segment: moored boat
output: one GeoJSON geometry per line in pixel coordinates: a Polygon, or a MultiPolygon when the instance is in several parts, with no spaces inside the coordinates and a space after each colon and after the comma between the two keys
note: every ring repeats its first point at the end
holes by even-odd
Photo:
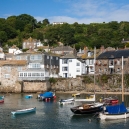
{"type": "Polygon", "coordinates": [[[4,96],[0,96],[0,99],[4,99],[4,96]]]}
{"type": "Polygon", "coordinates": [[[63,99],[59,100],[59,104],[61,105],[70,104],[74,104],[74,98],[70,98],[72,99],[63,99]]]}
{"type": "Polygon", "coordinates": [[[102,120],[107,120],[120,119],[124,119],[129,117],[129,110],[127,110],[123,102],[120,104],[108,106],[106,106],[104,112],[99,113],[98,119],[99,118],[102,120]]]}
{"type": "Polygon", "coordinates": [[[48,91],[50,92],[41,93],[43,94],[38,95],[38,99],[41,100],[45,101],[52,100],[56,99],[56,95],[52,92],[48,91]]]}
{"type": "Polygon", "coordinates": [[[71,97],[76,97],[81,95],[81,93],[76,93],[71,95],[73,96],[71,97]]]}
{"type": "Polygon", "coordinates": [[[33,95],[26,95],[25,98],[28,99],[33,97],[33,95]]]}
{"type": "Polygon", "coordinates": [[[92,114],[96,113],[101,112],[103,108],[102,109],[103,103],[93,103],[91,104],[84,104],[74,107],[70,108],[73,113],[76,114],[92,114]]]}
{"type": "Polygon", "coordinates": [[[119,103],[119,100],[116,98],[108,97],[110,98],[104,98],[100,99],[100,102],[102,102],[106,105],[114,105],[119,103]]]}
{"type": "Polygon", "coordinates": [[[36,107],[32,108],[30,108],[19,110],[13,111],[10,113],[14,115],[18,114],[22,114],[34,112],[36,111],[36,107]]]}
{"type": "Polygon", "coordinates": [[[0,99],[0,103],[4,103],[4,99],[0,99]]]}
{"type": "Polygon", "coordinates": [[[75,99],[75,102],[95,102],[95,94],[94,94],[92,95],[91,95],[85,99],[75,99]]]}

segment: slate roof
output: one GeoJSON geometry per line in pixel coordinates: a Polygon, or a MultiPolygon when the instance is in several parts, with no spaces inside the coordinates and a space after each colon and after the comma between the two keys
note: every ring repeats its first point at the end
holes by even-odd
{"type": "Polygon", "coordinates": [[[129,49],[125,49],[123,50],[118,50],[110,51],[106,51],[100,54],[97,58],[98,59],[104,59],[117,58],[121,58],[123,55],[124,58],[128,58],[129,56],[129,49]]]}
{"type": "Polygon", "coordinates": [[[65,58],[70,59],[76,59],[81,57],[78,57],[72,53],[67,54],[65,55],[60,57],[60,58],[64,58],[67,59],[65,58]]]}
{"type": "Polygon", "coordinates": [[[75,49],[69,46],[60,46],[52,49],[50,50],[52,51],[73,51],[75,49]]]}

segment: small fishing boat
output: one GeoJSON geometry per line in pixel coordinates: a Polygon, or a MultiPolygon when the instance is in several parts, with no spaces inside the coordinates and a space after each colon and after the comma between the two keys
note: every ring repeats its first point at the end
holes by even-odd
{"type": "Polygon", "coordinates": [[[76,97],[82,95],[79,93],[74,93],[76,94],[72,94],[72,97],[76,97]]]}
{"type": "Polygon", "coordinates": [[[56,99],[56,97],[54,93],[49,91],[50,92],[46,92],[39,95],[38,96],[37,98],[41,101],[47,101],[56,99]]]}
{"type": "Polygon", "coordinates": [[[103,110],[102,106],[103,108],[103,103],[94,103],[92,104],[84,104],[74,107],[70,108],[73,113],[76,114],[92,114],[97,113],[102,111],[103,110]]]}
{"type": "Polygon", "coordinates": [[[85,99],[74,99],[76,103],[77,102],[95,102],[95,94],[91,95],[85,99]]]}
{"type": "Polygon", "coordinates": [[[4,103],[4,99],[0,99],[0,103],[4,103]]]}
{"type": "Polygon", "coordinates": [[[34,112],[36,111],[36,107],[32,108],[30,108],[19,110],[13,111],[10,113],[14,115],[18,114],[22,114],[34,112]]]}
{"type": "Polygon", "coordinates": [[[0,96],[0,99],[4,99],[4,96],[0,96]]]}
{"type": "Polygon", "coordinates": [[[72,99],[63,99],[59,100],[59,104],[61,105],[70,104],[74,104],[74,98],[70,98],[72,99]]]}
{"type": "Polygon", "coordinates": [[[106,106],[104,112],[100,112],[98,118],[100,118],[102,120],[107,120],[120,119],[124,119],[129,117],[129,111],[125,106],[123,101],[121,104],[114,105],[108,106],[106,106]]]}
{"type": "Polygon", "coordinates": [[[26,95],[25,98],[28,99],[33,97],[33,95],[26,95]]]}
{"type": "Polygon", "coordinates": [[[102,99],[103,100],[99,102],[102,102],[106,105],[114,105],[119,103],[119,100],[116,98],[108,97],[110,98],[106,98],[102,99]]]}

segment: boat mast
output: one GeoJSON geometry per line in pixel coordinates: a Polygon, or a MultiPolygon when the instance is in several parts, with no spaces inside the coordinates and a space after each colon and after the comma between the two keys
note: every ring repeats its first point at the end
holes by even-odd
{"type": "Polygon", "coordinates": [[[124,92],[123,79],[123,55],[122,57],[122,102],[124,102],[124,92]]]}
{"type": "Polygon", "coordinates": [[[94,96],[95,94],[95,75],[96,73],[95,70],[96,72],[95,67],[96,55],[96,47],[94,47],[94,96]]]}

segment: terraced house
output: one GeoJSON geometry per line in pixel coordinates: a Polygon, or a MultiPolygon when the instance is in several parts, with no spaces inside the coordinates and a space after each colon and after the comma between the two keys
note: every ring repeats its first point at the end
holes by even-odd
{"type": "Polygon", "coordinates": [[[17,54],[12,57],[12,60],[7,60],[8,64],[3,62],[1,65],[1,70],[3,70],[3,68],[6,64],[6,71],[1,71],[0,72],[1,76],[5,75],[5,78],[8,78],[8,83],[4,83],[6,82],[1,78],[1,85],[6,86],[6,87],[11,85],[12,86],[17,87],[17,82],[20,83],[21,87],[20,86],[19,92],[23,91],[26,92],[37,92],[42,90],[43,91],[47,90],[48,83],[48,79],[51,77],[58,77],[59,67],[59,57],[57,56],[46,53],[30,51],[27,51],[29,52],[17,54]],[[25,63],[21,65],[21,62],[27,62],[25,63]],[[11,71],[13,65],[14,66],[13,69],[15,70],[11,71]],[[24,69],[23,67],[24,65],[24,69]],[[15,75],[14,73],[15,71],[15,75]],[[15,80],[14,78],[15,76],[15,80]],[[13,83],[12,81],[13,79],[13,83]]]}
{"type": "Polygon", "coordinates": [[[121,74],[122,64],[122,55],[124,59],[123,60],[124,73],[128,73],[129,75],[129,49],[123,49],[121,50],[115,50],[105,51],[98,56],[96,60],[95,66],[96,70],[96,74],[121,74]]]}

